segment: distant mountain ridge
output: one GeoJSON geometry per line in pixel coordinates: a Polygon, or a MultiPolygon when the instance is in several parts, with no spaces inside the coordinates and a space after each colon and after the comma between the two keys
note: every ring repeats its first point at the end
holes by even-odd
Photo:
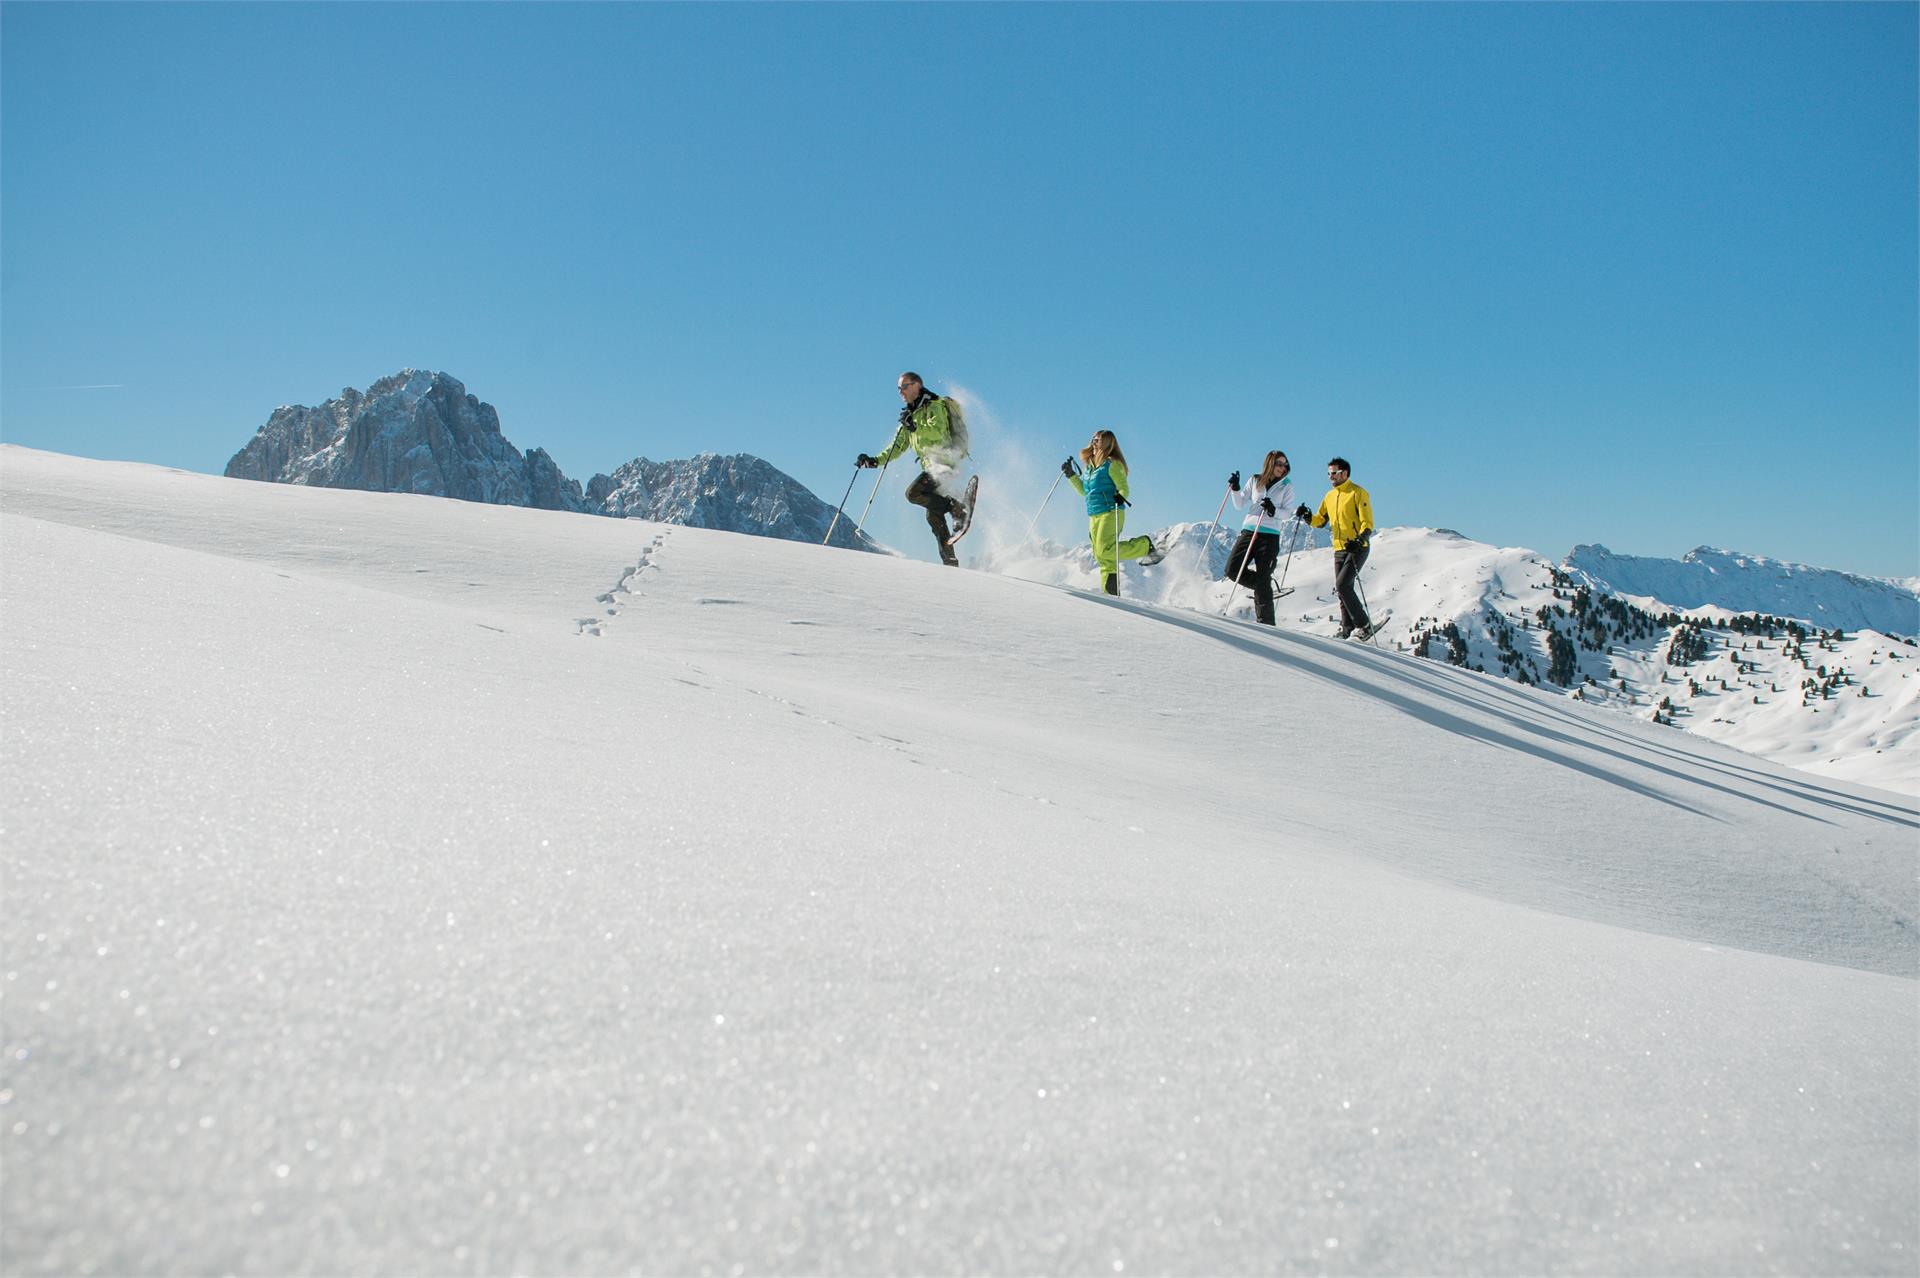
{"type": "MultiPolygon", "coordinates": [[[[835,511],[799,483],[764,460],[748,454],[702,454],[688,460],[657,462],[641,457],[622,465],[610,475],[595,475],[587,488],[590,508],[606,515],[819,543],[824,542],[835,511]]],[[[844,517],[833,533],[835,545],[877,548],[861,534],[855,534],[852,517],[844,517]]]]}
{"type": "MultiPolygon", "coordinates": [[[[281,406],[224,468],[227,477],[313,486],[441,496],[477,502],[642,519],[793,540],[823,542],[835,511],[798,481],[756,456],[704,454],[688,460],[657,462],[639,457],[582,485],[566,476],[542,448],[522,453],[504,437],[496,410],[467,392],[465,384],[445,373],[406,369],[373,383],[364,393],[349,387],[317,407],[281,406]]],[[[832,531],[832,545],[874,552],[883,549],[843,518],[832,531]]]]}
{"type": "Polygon", "coordinates": [[[227,477],[369,491],[416,493],[487,503],[576,511],[585,509],[578,483],[567,479],[543,449],[523,454],[504,438],[496,410],[469,394],[462,383],[446,374],[407,369],[373,383],[364,393],[349,387],[318,407],[281,406],[226,465],[227,477]]]}
{"type": "Polygon", "coordinates": [[[1920,635],[1920,600],[1911,583],[1868,577],[1703,546],[1677,560],[1614,554],[1603,545],[1577,545],[1563,563],[1567,572],[1594,589],[1680,610],[1719,608],[1738,613],[1757,613],[1797,619],[1823,628],[1849,630],[1865,628],[1906,636],[1920,635]]]}

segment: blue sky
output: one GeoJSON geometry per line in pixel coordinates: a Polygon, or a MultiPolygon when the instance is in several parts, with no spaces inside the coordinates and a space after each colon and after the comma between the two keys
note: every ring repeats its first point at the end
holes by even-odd
{"type": "MultiPolygon", "coordinates": [[[[1585,540],[1628,553],[1674,555],[1703,543],[1880,575],[1920,574],[1915,5],[116,5],[7,3],[0,11],[0,439],[37,447],[217,472],[279,403],[314,403],[407,366],[445,370],[499,409],[507,437],[582,479],[633,457],[752,451],[837,501],[855,454],[888,438],[902,368],[969,389],[992,410],[979,447],[990,499],[1029,515],[1060,457],[1097,426],[1117,430],[1134,466],[1140,526],[1213,516],[1224,473],[1281,446],[1314,483],[1333,452],[1350,457],[1384,524],[1431,524],[1556,555],[1585,540]]],[[[891,474],[871,527],[903,549],[931,558],[930,541],[891,474]]],[[[1043,526],[1061,539],[1085,530],[1058,496],[1043,526]]]]}

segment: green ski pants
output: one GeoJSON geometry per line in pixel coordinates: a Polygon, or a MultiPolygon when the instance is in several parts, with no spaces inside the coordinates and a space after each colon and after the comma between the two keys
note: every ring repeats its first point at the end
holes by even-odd
{"type": "Polygon", "coordinates": [[[1143,535],[1120,541],[1116,540],[1124,525],[1124,510],[1115,509],[1089,517],[1090,539],[1093,553],[1102,574],[1116,573],[1119,560],[1141,558],[1152,550],[1151,538],[1143,535]]]}

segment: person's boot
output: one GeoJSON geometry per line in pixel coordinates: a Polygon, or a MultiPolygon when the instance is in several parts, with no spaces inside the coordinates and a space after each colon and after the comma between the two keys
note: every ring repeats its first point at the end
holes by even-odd
{"type": "Polygon", "coordinates": [[[943,539],[939,545],[939,550],[941,561],[945,566],[959,567],[959,563],[956,550],[943,539]]]}
{"type": "Polygon", "coordinates": [[[1119,596],[1118,573],[1109,573],[1104,575],[1103,586],[1105,593],[1111,596],[1119,596]]]}
{"type": "Polygon", "coordinates": [[[1138,562],[1143,566],[1152,566],[1162,561],[1166,556],[1166,548],[1158,541],[1149,536],[1150,549],[1145,555],[1141,556],[1138,562]]]}

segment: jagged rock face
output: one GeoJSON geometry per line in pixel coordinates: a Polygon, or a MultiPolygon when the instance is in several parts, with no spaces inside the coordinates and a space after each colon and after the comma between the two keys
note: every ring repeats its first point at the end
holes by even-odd
{"type": "Polygon", "coordinates": [[[536,448],[528,451],[525,457],[528,497],[528,505],[541,509],[576,511],[587,510],[579,483],[567,477],[544,449],[536,448]]]}
{"type": "MultiPolygon", "coordinates": [[[[620,466],[612,475],[594,475],[585,494],[590,508],[609,515],[821,543],[834,519],[834,509],[782,471],[755,456],[703,454],[687,461],[654,462],[642,457],[620,466]]],[[[872,540],[854,530],[854,517],[843,515],[833,533],[832,545],[872,551],[880,549],[872,540]]]]}
{"type": "Polygon", "coordinates": [[[373,384],[364,394],[350,388],[318,407],[288,406],[279,408],[225,468],[228,477],[372,491],[419,493],[487,503],[572,511],[587,510],[577,482],[567,479],[542,449],[524,456],[503,436],[495,409],[467,393],[463,383],[442,373],[407,370],[373,384]]]}
{"type": "MultiPolygon", "coordinates": [[[[826,536],[834,511],[799,482],[757,457],[704,455],[685,461],[653,462],[640,457],[608,475],[595,474],[585,492],[539,447],[523,455],[503,436],[496,410],[467,393],[463,383],[445,374],[407,369],[360,392],[350,388],[318,407],[291,406],[278,409],[225,468],[228,477],[370,491],[417,493],[490,503],[635,518],[818,543],[826,536]]],[[[832,545],[871,551],[882,549],[843,517],[833,532],[832,545]]]]}

